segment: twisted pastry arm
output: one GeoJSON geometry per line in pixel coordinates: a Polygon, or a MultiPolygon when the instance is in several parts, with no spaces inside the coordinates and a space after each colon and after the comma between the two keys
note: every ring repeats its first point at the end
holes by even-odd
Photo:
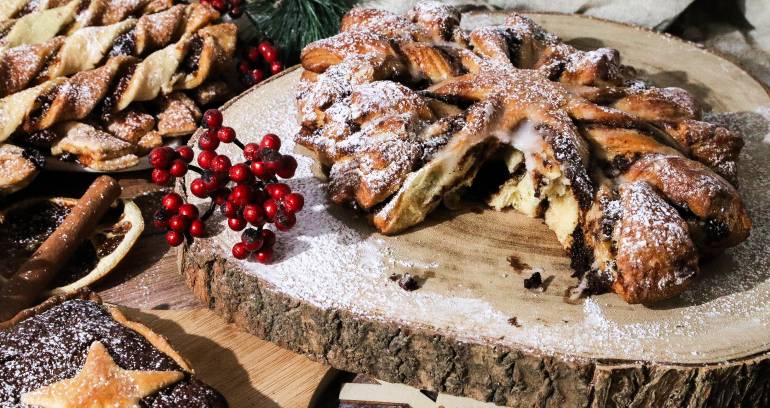
{"type": "Polygon", "coordinates": [[[32,45],[45,42],[58,35],[71,33],[83,27],[111,25],[127,19],[131,16],[158,12],[170,8],[173,0],[72,0],[41,2],[25,2],[21,8],[16,7],[20,4],[15,0],[11,0],[9,4],[0,10],[0,18],[3,14],[12,16],[2,21],[0,33],[0,49],[10,48],[25,44],[32,45]],[[32,8],[24,8],[28,4],[37,6],[32,8]]]}
{"type": "Polygon", "coordinates": [[[78,30],[67,36],[59,36],[38,45],[24,45],[0,51],[0,97],[15,93],[33,84],[41,83],[47,80],[95,68],[111,56],[126,55],[141,57],[150,51],[160,48],[180,39],[184,34],[192,34],[218,18],[219,14],[210,7],[197,4],[178,5],[162,12],[144,15],[138,19],[130,19],[107,26],[87,27],[78,30]]]}
{"type": "Polygon", "coordinates": [[[105,113],[122,111],[132,103],[153,100],[160,94],[169,94],[177,89],[187,89],[218,71],[218,61],[228,60],[234,51],[235,27],[230,23],[214,26],[198,35],[186,35],[178,42],[153,53],[141,62],[137,62],[133,57],[121,56],[110,59],[104,67],[82,72],[68,79],[58,78],[21,92],[0,99],[0,141],[8,138],[23,123],[24,130],[28,132],[45,129],[61,121],[84,118],[95,110],[97,106],[102,106],[105,113]],[[190,71],[177,71],[186,58],[201,62],[190,71]],[[201,41],[202,47],[191,52],[191,44],[195,41],[201,41]],[[189,81],[188,75],[192,75],[195,81],[189,81]],[[224,45],[219,41],[229,39],[224,45]],[[205,40],[213,37],[215,41],[205,40]]]}

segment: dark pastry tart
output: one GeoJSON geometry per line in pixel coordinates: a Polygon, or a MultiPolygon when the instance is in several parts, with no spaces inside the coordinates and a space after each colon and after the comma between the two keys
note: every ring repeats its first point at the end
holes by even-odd
{"type": "Polygon", "coordinates": [[[167,340],[143,325],[127,320],[120,311],[113,307],[101,304],[98,298],[85,292],[73,296],[52,298],[36,308],[24,311],[6,328],[0,331],[0,398],[4,407],[41,406],[86,406],[199,407],[228,407],[224,397],[214,389],[200,381],[194,374],[188,363],[168,344],[167,340]]]}
{"type": "Polygon", "coordinates": [[[341,21],[341,34],[309,44],[301,53],[302,77],[296,98],[302,127],[295,140],[314,155],[328,175],[330,200],[369,212],[376,229],[385,234],[396,234],[420,222],[443,201],[467,187],[491,164],[502,170],[493,178],[503,180],[486,200],[494,209],[512,208],[532,217],[543,217],[569,254],[581,292],[615,291],[630,303],[647,303],[669,298],[683,291],[698,273],[698,260],[746,240],[752,224],[735,186],[737,159],[744,142],[740,136],[702,119],[698,101],[682,88],[657,88],[636,78],[633,69],[621,64],[619,51],[607,48],[585,51],[575,49],[525,17],[512,12],[503,24],[463,30],[457,9],[438,2],[421,2],[404,17],[379,10],[352,9],[341,21]]]}

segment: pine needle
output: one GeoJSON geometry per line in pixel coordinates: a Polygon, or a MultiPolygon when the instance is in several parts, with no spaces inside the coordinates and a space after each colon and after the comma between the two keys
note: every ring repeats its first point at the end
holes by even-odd
{"type": "Polygon", "coordinates": [[[356,0],[282,0],[274,1],[256,0],[247,4],[246,13],[260,31],[278,47],[282,59],[288,66],[298,62],[301,49],[306,45],[311,42],[334,35],[338,32],[341,17],[353,6],[356,0]]]}

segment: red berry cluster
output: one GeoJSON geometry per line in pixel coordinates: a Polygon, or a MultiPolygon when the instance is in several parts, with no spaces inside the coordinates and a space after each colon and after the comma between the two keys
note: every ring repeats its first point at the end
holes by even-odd
{"type": "Polygon", "coordinates": [[[238,69],[241,75],[241,81],[244,86],[249,86],[259,83],[268,76],[277,74],[283,70],[283,65],[279,59],[278,52],[276,48],[268,41],[262,41],[256,46],[251,46],[245,47],[238,64],[238,69]]]}
{"type": "Polygon", "coordinates": [[[198,208],[191,204],[184,202],[181,196],[175,193],[170,193],[163,197],[161,203],[162,207],[153,215],[153,225],[159,229],[167,229],[165,237],[170,246],[179,246],[189,234],[191,240],[193,237],[202,237],[206,235],[205,225],[199,216],[198,208]]]}
{"type": "Polygon", "coordinates": [[[231,18],[236,19],[243,15],[242,0],[199,0],[200,4],[209,5],[221,13],[228,13],[231,18]]]}
{"type": "Polygon", "coordinates": [[[280,231],[287,231],[296,224],[296,214],[304,207],[304,196],[292,191],[287,184],[279,182],[277,177],[288,179],[294,176],[297,166],[294,156],[279,153],[281,139],[275,134],[265,134],[259,144],[251,143],[244,145],[238,140],[234,129],[222,125],[222,113],[212,108],[203,114],[203,126],[207,129],[199,138],[198,145],[201,150],[197,157],[199,167],[192,165],[193,151],[187,145],[178,148],[162,147],[154,149],[150,154],[150,162],[154,168],[152,178],[156,184],[167,185],[176,177],[183,177],[189,169],[201,175],[191,182],[189,188],[191,193],[200,198],[211,198],[212,204],[202,217],[198,217],[197,208],[189,204],[185,204],[177,194],[172,193],[163,198],[163,208],[156,213],[154,222],[157,227],[169,229],[165,238],[172,247],[181,244],[186,236],[190,239],[205,235],[204,221],[216,206],[228,220],[228,227],[235,231],[244,230],[241,241],[232,247],[233,257],[244,259],[253,254],[257,261],[265,263],[272,258],[275,236],[273,232],[263,227],[270,222],[280,231]],[[245,162],[233,164],[228,156],[215,153],[221,143],[233,143],[242,149],[245,162]],[[250,224],[253,228],[246,228],[250,224]]]}

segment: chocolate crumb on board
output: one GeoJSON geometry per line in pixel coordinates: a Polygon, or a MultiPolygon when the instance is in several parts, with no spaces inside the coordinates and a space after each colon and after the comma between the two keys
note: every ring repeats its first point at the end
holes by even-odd
{"type": "Polygon", "coordinates": [[[540,272],[533,272],[529,278],[525,278],[524,281],[524,287],[527,289],[533,289],[541,287],[543,283],[542,278],[540,272]]]}
{"type": "Polygon", "coordinates": [[[412,291],[418,289],[418,283],[412,275],[408,273],[404,273],[403,275],[393,274],[389,276],[390,280],[398,283],[401,288],[407,291],[412,291]]]}
{"type": "Polygon", "coordinates": [[[514,270],[519,273],[527,269],[531,269],[531,266],[526,263],[522,262],[520,258],[517,255],[513,254],[507,257],[507,261],[514,270]]]}
{"type": "Polygon", "coordinates": [[[517,317],[516,316],[509,318],[507,321],[509,324],[515,327],[521,327],[521,325],[518,321],[517,317]]]}

